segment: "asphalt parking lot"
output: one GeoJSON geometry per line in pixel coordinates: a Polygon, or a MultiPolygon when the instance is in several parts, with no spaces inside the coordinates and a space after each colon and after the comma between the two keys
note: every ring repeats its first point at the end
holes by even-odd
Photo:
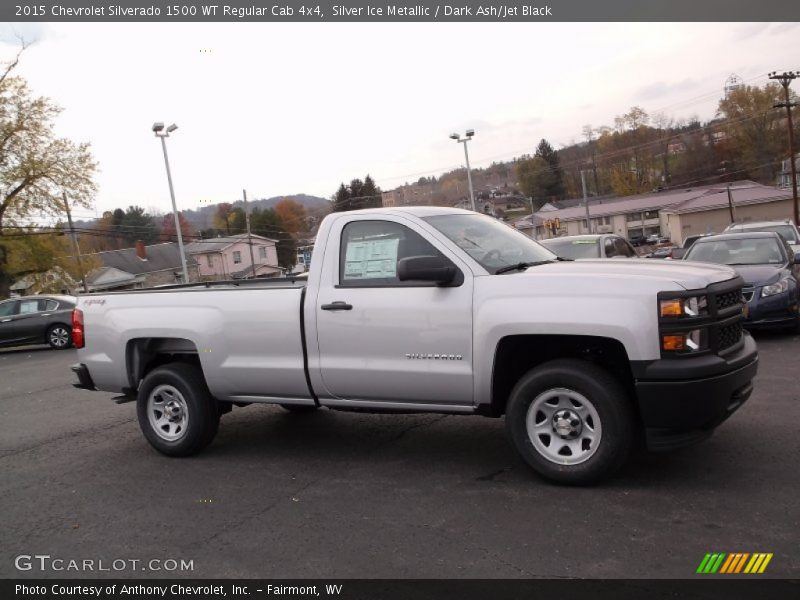
{"type": "Polygon", "coordinates": [[[193,560],[193,571],[164,573],[124,570],[112,576],[391,578],[691,577],[706,552],[774,552],[766,577],[800,577],[800,480],[798,476],[800,400],[800,339],[797,335],[759,334],[761,364],[755,392],[747,404],[702,445],[669,454],[638,456],[612,482],[595,488],[560,488],[538,479],[520,460],[506,437],[503,420],[439,415],[369,415],[325,411],[297,416],[269,406],[250,406],[224,416],[217,440],[201,456],[169,460],[150,449],[139,432],[133,404],[115,405],[108,394],[74,390],[68,366],[76,361],[75,352],[34,348],[0,351],[0,577],[103,576],[110,573],[18,572],[13,561],[20,554],[44,554],[65,559],[193,560]]]}

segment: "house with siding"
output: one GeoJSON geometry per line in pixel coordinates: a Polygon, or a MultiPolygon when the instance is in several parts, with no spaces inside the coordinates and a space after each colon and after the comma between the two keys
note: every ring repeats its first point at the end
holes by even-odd
{"type": "MultiPolygon", "coordinates": [[[[137,289],[153,287],[159,285],[183,283],[182,265],[178,245],[174,242],[146,245],[141,241],[137,241],[134,248],[106,251],[93,254],[102,263],[101,267],[92,271],[87,277],[87,285],[90,292],[137,289]]],[[[187,256],[187,267],[190,281],[198,281],[197,268],[193,260],[187,256]]]]}
{"type": "Polygon", "coordinates": [[[276,240],[252,234],[249,241],[247,234],[238,234],[232,236],[212,238],[192,242],[186,246],[187,255],[192,257],[197,264],[199,274],[202,279],[241,279],[245,278],[278,276],[282,273],[278,263],[276,240]],[[252,244],[252,262],[251,259],[250,244],[252,244]]]}

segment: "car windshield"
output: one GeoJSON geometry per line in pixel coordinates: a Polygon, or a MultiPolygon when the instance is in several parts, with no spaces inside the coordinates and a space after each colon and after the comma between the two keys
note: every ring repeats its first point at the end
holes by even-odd
{"type": "Polygon", "coordinates": [[[458,214],[428,217],[424,219],[448,238],[488,271],[493,274],[502,268],[521,263],[552,261],[557,259],[553,253],[519,231],[490,217],[476,214],[458,214]]]}
{"type": "Polygon", "coordinates": [[[729,265],[781,264],[786,261],[782,246],[778,239],[773,237],[763,238],[746,238],[722,240],[698,240],[686,254],[685,259],[689,260],[729,265]]]}
{"type": "Polygon", "coordinates": [[[599,240],[595,239],[555,239],[542,240],[541,244],[553,252],[560,257],[574,260],[577,259],[600,258],[600,251],[599,240]]]}
{"type": "Polygon", "coordinates": [[[756,231],[775,232],[779,234],[788,242],[792,244],[798,243],[798,241],[794,227],[788,224],[778,225],[766,226],[750,229],[747,231],[756,231]]]}

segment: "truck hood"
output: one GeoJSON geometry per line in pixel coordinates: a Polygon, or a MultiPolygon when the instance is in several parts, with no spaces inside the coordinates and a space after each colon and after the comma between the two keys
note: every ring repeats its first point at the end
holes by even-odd
{"type": "Polygon", "coordinates": [[[610,276],[624,278],[631,277],[656,283],[661,282],[674,284],[687,290],[702,289],[709,285],[734,278],[738,274],[731,268],[726,266],[690,261],[671,261],[640,259],[592,259],[577,261],[561,262],[531,267],[522,272],[522,276],[551,275],[572,276],[588,280],[610,276]]]}

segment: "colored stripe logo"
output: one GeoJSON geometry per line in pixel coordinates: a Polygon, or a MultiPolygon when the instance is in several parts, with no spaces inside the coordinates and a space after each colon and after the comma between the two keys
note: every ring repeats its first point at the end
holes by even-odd
{"type": "Polygon", "coordinates": [[[773,557],[773,553],[707,553],[696,570],[696,574],[760,574],[765,572],[767,566],[773,557]]]}

